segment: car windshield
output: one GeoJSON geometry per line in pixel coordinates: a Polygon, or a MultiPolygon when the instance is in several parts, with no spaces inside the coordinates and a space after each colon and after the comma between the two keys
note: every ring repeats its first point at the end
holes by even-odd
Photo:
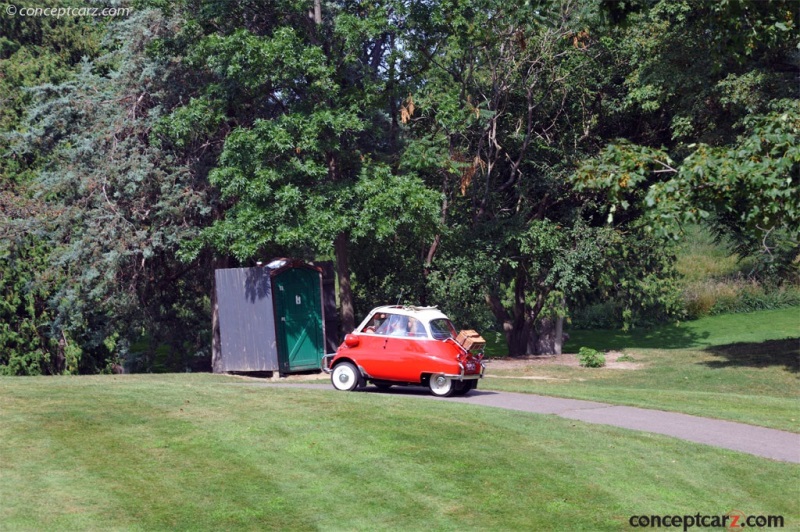
{"type": "Polygon", "coordinates": [[[430,326],[431,332],[434,338],[440,340],[444,340],[448,338],[456,338],[456,331],[450,320],[443,318],[431,320],[429,324],[430,326]]]}

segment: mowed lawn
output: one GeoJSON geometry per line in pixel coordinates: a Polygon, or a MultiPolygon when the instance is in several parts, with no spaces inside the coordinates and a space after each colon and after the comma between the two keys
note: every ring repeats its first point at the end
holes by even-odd
{"type": "Polygon", "coordinates": [[[561,396],[681,412],[800,432],[800,308],[784,309],[718,316],[647,330],[635,330],[629,333],[609,331],[571,331],[564,352],[575,353],[583,346],[604,350],[618,350],[629,357],[638,369],[617,369],[610,367],[595,369],[557,365],[532,365],[515,371],[493,371],[490,361],[489,373],[505,378],[487,378],[480,384],[483,388],[561,396]]]}
{"type": "Polygon", "coordinates": [[[800,466],[652,435],[545,416],[388,394],[338,393],[321,386],[319,390],[256,386],[233,377],[184,374],[0,379],[0,530],[629,530],[628,520],[634,515],[722,515],[732,511],[755,515],[781,515],[790,530],[800,526],[800,466]]]}

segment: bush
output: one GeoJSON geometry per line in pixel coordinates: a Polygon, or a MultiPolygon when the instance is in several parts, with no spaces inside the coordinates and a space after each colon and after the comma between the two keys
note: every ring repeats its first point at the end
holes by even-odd
{"type": "Polygon", "coordinates": [[[591,348],[581,347],[578,354],[580,366],[593,368],[602,367],[605,365],[605,358],[603,353],[591,348]]]}

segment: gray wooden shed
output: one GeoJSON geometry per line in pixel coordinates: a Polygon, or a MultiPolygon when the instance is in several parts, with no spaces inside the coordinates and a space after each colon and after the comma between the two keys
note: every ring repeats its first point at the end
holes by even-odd
{"type": "Polygon", "coordinates": [[[291,259],[277,259],[265,265],[249,268],[237,268],[219,269],[215,271],[216,320],[212,366],[215,373],[236,372],[278,372],[282,374],[318,369],[326,349],[324,289],[323,284],[323,268],[291,259]]]}

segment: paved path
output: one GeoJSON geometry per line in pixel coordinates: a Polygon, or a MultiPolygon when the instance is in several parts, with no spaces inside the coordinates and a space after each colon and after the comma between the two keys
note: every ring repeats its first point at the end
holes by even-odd
{"type": "MultiPolygon", "coordinates": [[[[464,397],[436,398],[425,389],[413,387],[394,387],[390,393],[429,399],[463,403],[541,414],[548,414],[589,423],[601,424],[666,435],[690,441],[738,451],[785,462],[800,463],[800,434],[739,423],[700,417],[684,414],[587,401],[519,393],[477,390],[464,397]]],[[[329,389],[334,392],[330,385],[308,384],[257,383],[264,386],[297,387],[316,389],[329,389]]],[[[378,393],[376,388],[369,386],[363,390],[368,393],[378,393]]]]}

